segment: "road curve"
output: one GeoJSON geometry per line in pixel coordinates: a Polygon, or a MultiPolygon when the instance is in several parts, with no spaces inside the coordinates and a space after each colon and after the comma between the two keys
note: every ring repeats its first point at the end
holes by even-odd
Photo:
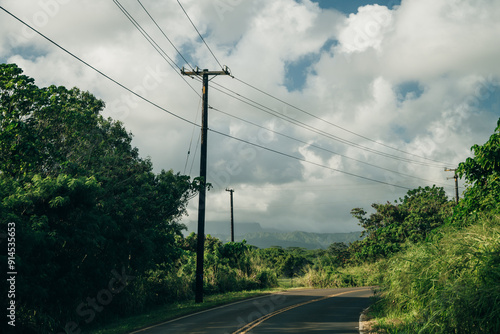
{"type": "Polygon", "coordinates": [[[373,292],[370,287],[362,288],[320,289],[312,289],[296,290],[268,295],[219,307],[187,316],[137,331],[131,333],[144,334],[186,333],[195,334],[210,334],[279,333],[358,333],[359,317],[363,309],[369,306],[373,292]]]}

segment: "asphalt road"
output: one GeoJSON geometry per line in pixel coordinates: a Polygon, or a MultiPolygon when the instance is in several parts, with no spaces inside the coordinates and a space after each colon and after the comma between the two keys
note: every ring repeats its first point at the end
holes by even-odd
{"type": "Polygon", "coordinates": [[[260,297],[223,306],[184,317],[138,331],[132,333],[145,334],[186,333],[194,334],[217,333],[231,334],[256,333],[359,333],[358,327],[360,312],[371,304],[369,297],[373,295],[372,288],[343,288],[341,289],[318,289],[296,290],[260,297]]]}

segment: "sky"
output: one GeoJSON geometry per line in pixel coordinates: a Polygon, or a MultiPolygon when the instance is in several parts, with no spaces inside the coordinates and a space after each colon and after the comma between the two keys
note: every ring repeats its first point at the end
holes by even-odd
{"type": "MultiPolygon", "coordinates": [[[[195,177],[199,175],[199,143],[201,103],[201,82],[181,75],[178,67],[197,67],[216,71],[227,65],[232,75],[212,77],[209,86],[208,181],[214,186],[207,194],[206,223],[230,220],[230,198],[226,188],[234,189],[234,223],[257,222],[265,228],[314,232],[345,232],[361,230],[350,214],[352,208],[361,207],[368,211],[372,203],[392,202],[419,186],[443,186],[451,198],[454,194],[453,172],[444,172],[445,167],[454,168],[471,155],[470,146],[486,143],[500,116],[500,20],[500,2],[495,0],[406,0],[398,1],[326,0],[180,0],[181,4],[209,47],[205,45],[176,0],[123,0],[119,2],[163,51],[156,51],[113,1],[40,0],[20,1],[0,1],[1,6],[92,66],[163,109],[156,108],[110,81],[27,28],[0,9],[0,62],[17,63],[40,86],[59,85],[87,90],[107,103],[102,115],[121,121],[134,136],[133,144],[143,157],[151,158],[156,172],[165,169],[195,177]]],[[[197,221],[197,201],[196,197],[188,204],[188,214],[182,222],[197,221]]]]}

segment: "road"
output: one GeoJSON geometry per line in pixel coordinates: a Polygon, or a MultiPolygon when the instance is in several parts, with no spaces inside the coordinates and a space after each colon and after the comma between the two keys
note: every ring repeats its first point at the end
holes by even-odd
{"type": "Polygon", "coordinates": [[[318,289],[296,290],[274,294],[243,301],[197,313],[148,328],[133,332],[139,334],[187,333],[194,334],[237,334],[250,333],[255,334],[274,333],[359,333],[359,316],[363,309],[369,306],[370,302],[369,297],[373,295],[372,288],[343,288],[341,289],[318,289]]]}

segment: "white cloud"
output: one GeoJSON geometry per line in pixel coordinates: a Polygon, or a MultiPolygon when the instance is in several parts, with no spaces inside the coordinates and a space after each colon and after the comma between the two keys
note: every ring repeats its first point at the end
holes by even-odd
{"type": "Polygon", "coordinates": [[[347,20],[345,28],[341,30],[338,37],[339,43],[338,51],[346,53],[361,52],[371,48],[381,52],[381,45],[385,36],[393,27],[393,15],[391,10],[384,6],[374,5],[369,5],[359,8],[358,14],[350,14],[347,20]]]}
{"type": "MultiPolygon", "coordinates": [[[[406,163],[369,152],[376,149],[399,157],[423,161],[415,155],[455,165],[466,158],[472,145],[485,142],[493,130],[500,113],[495,107],[500,104],[500,47],[500,2],[493,0],[406,0],[391,10],[384,6],[368,5],[348,17],[336,11],[322,9],[309,0],[252,0],[183,0],[184,6],[221,63],[229,66],[236,77],[327,121],[318,120],[258,92],[230,77],[218,77],[211,81],[209,104],[225,112],[299,139],[293,141],[210,109],[209,128],[294,156],[395,185],[413,187],[429,184],[425,179],[454,187],[441,168],[406,163]],[[290,64],[311,58],[304,88],[290,92],[284,85],[290,64]],[[254,101],[304,125],[299,127],[219,92],[217,84],[221,84],[254,101]],[[377,168],[307,146],[304,141],[382,168],[377,168]],[[347,146],[331,136],[352,143],[347,146]],[[312,125],[316,132],[306,130],[312,125]]],[[[404,189],[372,182],[305,163],[209,132],[209,178],[217,187],[208,194],[207,220],[227,219],[229,207],[225,186],[234,187],[237,221],[259,221],[263,226],[316,231],[345,231],[359,229],[348,213],[354,207],[368,208],[371,203],[397,199],[405,193],[404,189]]],[[[128,87],[183,118],[199,123],[200,82],[184,77],[196,92],[154,50],[112,2],[85,2],[73,0],[36,0],[17,2],[0,0],[3,6],[61,45],[128,87]]],[[[199,163],[195,154],[199,129],[149,105],[100,76],[43,39],[30,33],[7,14],[0,12],[0,60],[18,63],[41,86],[56,84],[88,90],[106,101],[105,115],[121,120],[134,135],[134,141],[143,156],[150,156],[157,171],[163,168],[183,172],[185,167],[197,175],[199,163]],[[191,153],[186,165],[187,153],[191,141],[191,153]]],[[[176,2],[151,1],[144,4],[171,40],[192,65],[217,70],[218,64],[203,44],[176,2]]],[[[135,1],[123,0],[123,4],[180,67],[184,62],[135,1]]],[[[196,220],[196,202],[189,205],[190,219],[196,220]]]]}

